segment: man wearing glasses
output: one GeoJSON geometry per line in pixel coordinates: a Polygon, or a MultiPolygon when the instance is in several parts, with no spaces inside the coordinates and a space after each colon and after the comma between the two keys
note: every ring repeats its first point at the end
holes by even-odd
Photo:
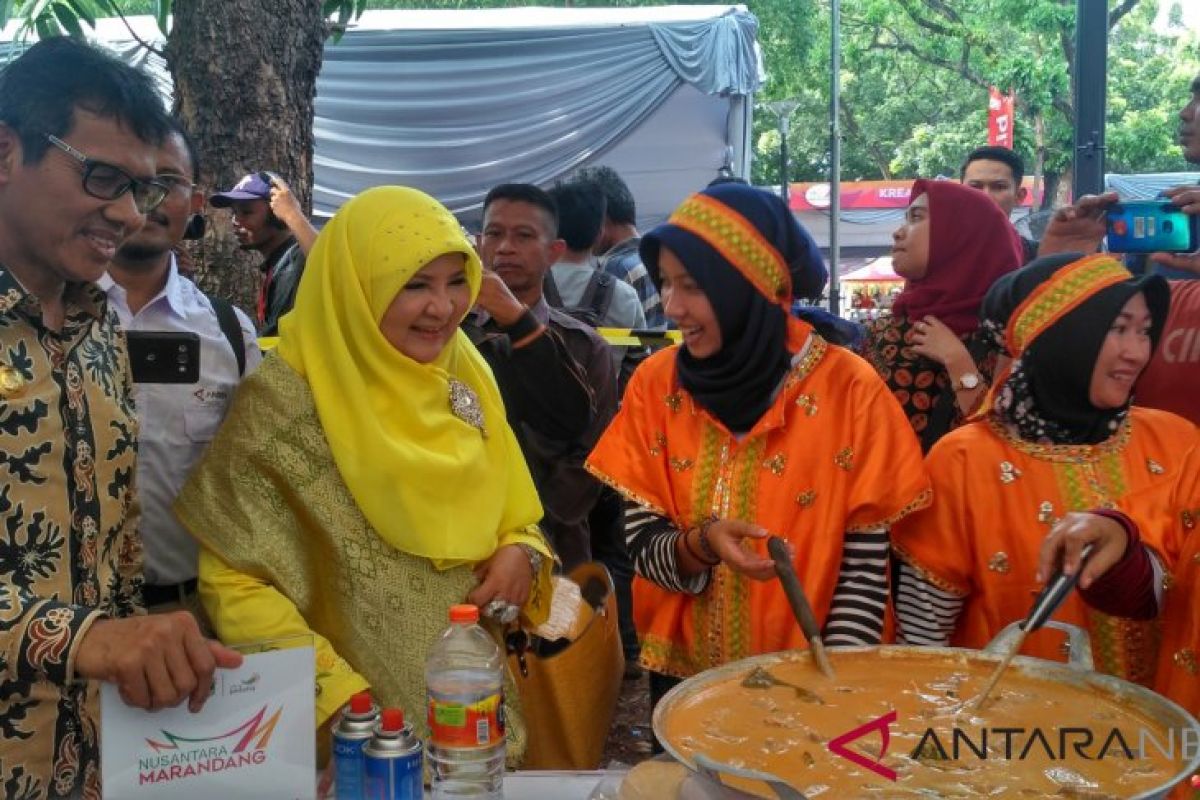
{"type": "Polygon", "coordinates": [[[193,710],[203,704],[216,666],[236,666],[241,656],[203,638],[190,613],[134,617],[141,607],[142,560],[133,483],[137,433],[124,338],[96,283],[124,240],[143,226],[145,215],[163,201],[169,187],[155,179],[155,150],[168,131],[161,104],[146,76],[83,44],[48,38],[0,71],[0,782],[6,796],[26,798],[100,797],[94,679],[116,683],[126,703],[147,708],[172,706],[189,697],[193,710]]]}

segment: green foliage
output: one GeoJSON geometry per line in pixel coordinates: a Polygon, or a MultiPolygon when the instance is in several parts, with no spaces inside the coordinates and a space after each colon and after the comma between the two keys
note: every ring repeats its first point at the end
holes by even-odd
{"type": "MultiPolygon", "coordinates": [[[[20,19],[22,23],[17,36],[22,39],[35,32],[40,39],[58,35],[68,35],[83,39],[85,26],[94,29],[96,17],[153,15],[162,33],[167,34],[173,0],[0,0],[0,28],[11,19],[20,19]]],[[[326,18],[336,18],[334,33],[339,34],[351,20],[358,17],[371,4],[366,0],[325,0],[324,9],[326,18]]]]}
{"type": "MultiPolygon", "coordinates": [[[[1044,128],[1043,156],[1048,174],[1068,170],[1073,152],[1072,68],[1075,2],[1044,0],[842,0],[842,168],[844,180],[956,175],[964,153],[986,142],[987,86],[1013,90],[1017,97],[1016,147],[1032,172],[1035,159],[1034,121],[1040,119],[1044,128]]],[[[1178,110],[1188,98],[1188,83],[1200,69],[1196,36],[1179,25],[1160,31],[1153,27],[1159,5],[1153,0],[1109,0],[1110,12],[1119,17],[1109,32],[1107,170],[1129,172],[1187,169],[1174,140],[1178,110]]],[[[762,98],[798,97],[802,102],[790,134],[791,180],[824,180],[828,175],[829,1],[807,15],[809,36],[781,54],[769,35],[763,42],[770,79],[762,98]]],[[[756,115],[755,182],[778,182],[778,135],[769,113],[756,115]]],[[[1179,19],[1178,3],[1169,10],[1168,19],[1179,19]]]]}

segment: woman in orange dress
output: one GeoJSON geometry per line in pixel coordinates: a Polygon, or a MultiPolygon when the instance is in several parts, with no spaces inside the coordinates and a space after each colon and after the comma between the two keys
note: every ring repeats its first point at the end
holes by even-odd
{"type": "MultiPolygon", "coordinates": [[[[1195,437],[1193,425],[1173,414],[1131,406],[1133,388],[1161,332],[1169,301],[1166,283],[1157,277],[1134,278],[1120,262],[1107,255],[1042,258],[997,283],[985,303],[985,315],[1006,321],[1003,339],[1013,366],[990,395],[991,407],[982,417],[945,436],[925,460],[934,487],[934,503],[902,521],[893,531],[893,545],[901,559],[896,607],[901,640],[911,644],[982,647],[1008,623],[1024,619],[1040,586],[1036,575],[1042,542],[1057,522],[1071,512],[1114,507],[1129,498],[1172,484],[1195,437]]],[[[1157,633],[1145,623],[1115,618],[1086,608],[1078,596],[1071,596],[1055,618],[1087,628],[1099,670],[1147,684],[1153,676],[1157,633]]],[[[1031,634],[1023,652],[1061,660],[1062,634],[1051,629],[1031,634]]]]}
{"type": "Polygon", "coordinates": [[[1200,716],[1200,617],[1195,608],[1200,586],[1200,494],[1200,447],[1179,443],[1188,455],[1168,490],[1139,494],[1121,505],[1121,510],[1073,514],[1057,525],[1043,546],[1039,573],[1044,576],[1057,568],[1080,573],[1079,585],[1081,598],[1091,607],[1105,613],[1131,619],[1160,618],[1163,635],[1153,689],[1200,716]],[[1090,544],[1093,549],[1086,563],[1081,563],[1081,548],[1090,544]]]}
{"type": "Polygon", "coordinates": [[[662,287],[665,312],[683,334],[683,345],[661,350],[641,365],[629,383],[621,410],[588,459],[587,467],[626,498],[626,537],[635,568],[634,611],[654,702],[677,680],[749,655],[805,646],[765,549],[767,534],[783,537],[795,552],[794,564],[830,645],[879,642],[887,603],[887,526],[929,500],[919,447],[897,403],[871,367],[851,352],[829,345],[805,322],[787,315],[793,298],[818,296],[826,278],[823,267],[806,259],[807,237],[780,198],[744,185],[724,183],[687,198],[666,223],[643,237],[640,256],[662,287]]]}

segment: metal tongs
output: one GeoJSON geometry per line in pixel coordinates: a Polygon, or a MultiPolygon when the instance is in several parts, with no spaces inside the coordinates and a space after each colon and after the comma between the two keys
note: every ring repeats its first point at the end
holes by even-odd
{"type": "Polygon", "coordinates": [[[793,567],[786,543],[778,537],[769,537],[767,544],[768,552],[774,562],[774,567],[795,617],[810,647],[814,661],[821,672],[827,677],[833,679],[835,675],[820,634],[820,630],[811,607],[793,567]]]}
{"type": "Polygon", "coordinates": [[[981,710],[1013,658],[1019,651],[1028,634],[1043,627],[1058,609],[1076,585],[1081,572],[1092,552],[1093,545],[1087,544],[1081,550],[1079,567],[1072,576],[1065,574],[1060,567],[1051,577],[1035,600],[1026,618],[1019,625],[1020,632],[1002,661],[993,673],[986,687],[974,704],[974,710],[981,710]]]}

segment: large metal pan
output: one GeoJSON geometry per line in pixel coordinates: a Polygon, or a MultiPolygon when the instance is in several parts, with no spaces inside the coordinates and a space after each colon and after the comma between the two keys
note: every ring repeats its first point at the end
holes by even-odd
{"type": "MultiPolygon", "coordinates": [[[[1200,741],[1200,723],[1179,705],[1141,686],[1095,671],[1087,634],[1078,627],[1052,621],[1045,625],[1065,631],[1068,638],[1070,661],[1066,664],[1022,656],[1015,657],[1009,667],[1014,673],[1091,690],[1121,702],[1165,727],[1179,731],[1184,741],[1200,741]]],[[[790,651],[752,657],[706,671],[686,680],[668,692],[654,709],[652,720],[654,733],[668,754],[709,780],[721,783],[723,775],[762,782],[781,800],[808,800],[801,790],[775,775],[740,768],[697,754],[689,757],[666,736],[666,722],[680,703],[709,686],[742,676],[755,667],[768,668],[785,660],[810,659],[807,652],[790,651]]],[[[888,654],[899,655],[915,652],[946,655],[948,669],[965,656],[976,662],[999,664],[1019,633],[1016,622],[1003,629],[982,651],[953,648],[914,647],[895,645],[868,647],[838,648],[835,652],[842,656],[859,653],[868,658],[888,654]]],[[[1164,800],[1175,785],[1200,769],[1200,751],[1170,781],[1134,796],[1129,800],[1164,800]]]]}

